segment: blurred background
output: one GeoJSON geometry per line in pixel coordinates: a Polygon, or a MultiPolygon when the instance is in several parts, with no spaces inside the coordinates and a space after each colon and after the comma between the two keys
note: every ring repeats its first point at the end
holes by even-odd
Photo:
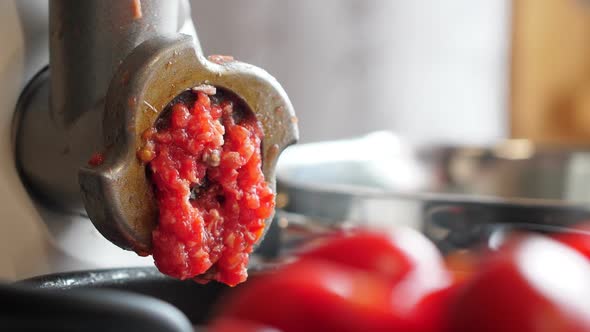
{"type": "MultiPolygon", "coordinates": [[[[433,0],[304,0],[294,1],[250,0],[246,2],[231,0],[191,0],[193,16],[205,54],[228,54],[266,69],[282,83],[291,97],[299,117],[302,143],[355,136],[381,129],[391,130],[412,142],[486,145],[507,138],[528,138],[541,143],[565,145],[585,145],[590,136],[590,4],[579,0],[548,0],[541,3],[531,0],[499,0],[474,3],[468,0],[448,0],[443,3],[433,0]]],[[[47,1],[20,0],[15,2],[27,48],[32,45],[38,49],[24,51],[26,69],[33,68],[24,81],[40,68],[47,57],[47,1]]],[[[11,10],[6,9],[3,15],[5,20],[10,20],[11,10]]],[[[16,37],[5,30],[7,39],[16,37]]]]}
{"type": "Polygon", "coordinates": [[[401,1],[379,0],[310,0],[290,1],[252,0],[245,2],[230,0],[206,1],[192,0],[193,15],[205,54],[230,54],[241,60],[260,66],[275,75],[289,93],[299,117],[302,142],[307,142],[353,136],[381,129],[391,130],[415,142],[427,143],[444,141],[450,143],[490,143],[508,135],[507,112],[509,83],[511,19],[511,2],[506,0],[475,2],[467,0],[452,0],[443,2],[432,0],[405,0],[401,1]]]}
{"type": "Polygon", "coordinates": [[[319,2],[312,0],[289,1],[255,0],[244,2],[230,0],[204,1],[192,0],[193,14],[206,53],[227,53],[267,69],[282,82],[294,102],[300,120],[303,142],[346,137],[386,128],[416,143],[487,144],[506,137],[529,138],[540,143],[585,145],[590,137],[590,5],[583,0],[551,0],[540,2],[529,0],[502,0],[478,2],[463,0],[436,1],[432,0],[328,0],[319,2]]]}

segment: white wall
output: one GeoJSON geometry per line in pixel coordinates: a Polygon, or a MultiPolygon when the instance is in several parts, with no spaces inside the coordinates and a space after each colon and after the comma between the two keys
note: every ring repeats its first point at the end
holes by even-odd
{"type": "Polygon", "coordinates": [[[213,1],[193,0],[192,4],[198,32],[206,53],[232,54],[241,60],[263,67],[276,76],[289,93],[298,113],[303,141],[312,141],[351,136],[379,129],[390,129],[419,142],[487,143],[502,137],[506,134],[505,116],[508,75],[509,1],[431,0],[247,0],[219,0],[213,1]]]}

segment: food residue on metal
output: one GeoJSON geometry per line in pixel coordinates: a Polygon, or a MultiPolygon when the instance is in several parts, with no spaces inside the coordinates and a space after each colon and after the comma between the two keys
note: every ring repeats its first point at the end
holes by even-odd
{"type": "Polygon", "coordinates": [[[137,105],[137,97],[133,96],[128,99],[128,106],[133,108],[134,107],[137,105]]]}
{"type": "Polygon", "coordinates": [[[277,159],[280,152],[280,148],[278,144],[272,144],[274,145],[270,146],[264,158],[265,158],[266,162],[269,163],[269,161],[277,159]]]}
{"type": "Polygon", "coordinates": [[[226,63],[235,61],[234,57],[230,55],[210,55],[209,57],[208,55],[208,60],[214,63],[219,64],[224,64],[226,63]]]}
{"type": "Polygon", "coordinates": [[[91,157],[88,162],[88,166],[89,165],[94,167],[102,165],[104,162],[104,154],[99,152],[95,152],[91,157]]]}
{"type": "Polygon", "coordinates": [[[200,85],[192,88],[193,93],[194,92],[201,91],[206,94],[210,96],[215,95],[216,93],[216,87],[208,84],[202,84],[200,85]]]}
{"type": "Polygon", "coordinates": [[[153,148],[153,146],[145,146],[138,150],[137,154],[138,160],[139,158],[142,162],[146,163],[154,159],[155,157],[155,152],[153,148]]]}
{"type": "Polygon", "coordinates": [[[121,78],[121,82],[124,86],[125,85],[128,83],[130,78],[130,74],[128,70],[126,70],[123,74],[121,78]]]}
{"type": "Polygon", "coordinates": [[[143,103],[151,110],[156,113],[158,113],[158,111],[155,107],[145,100],[143,100],[143,103]]]}
{"type": "Polygon", "coordinates": [[[132,17],[134,20],[141,19],[143,15],[142,13],[141,2],[140,0],[133,0],[132,3],[132,17]]]}

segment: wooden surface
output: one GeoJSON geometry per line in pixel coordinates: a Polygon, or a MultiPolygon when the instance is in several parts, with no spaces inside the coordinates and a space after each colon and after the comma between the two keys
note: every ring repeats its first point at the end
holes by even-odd
{"type": "Polygon", "coordinates": [[[510,130],[513,137],[522,138],[530,138],[537,142],[560,144],[590,145],[590,1],[578,0],[514,0],[513,21],[511,108],[510,130]]]}

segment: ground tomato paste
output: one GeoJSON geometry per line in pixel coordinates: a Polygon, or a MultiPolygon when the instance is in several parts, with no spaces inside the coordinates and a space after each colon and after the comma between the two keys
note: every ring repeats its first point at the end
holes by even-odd
{"type": "Polygon", "coordinates": [[[272,213],[274,206],[274,194],[265,181],[261,168],[261,148],[262,129],[254,116],[240,107],[236,98],[218,93],[213,86],[203,89],[196,89],[192,92],[196,97],[189,101],[180,101],[174,104],[168,114],[143,134],[144,147],[138,151],[138,158],[148,164],[148,172],[154,186],[159,208],[159,220],[157,228],[153,232],[153,255],[156,265],[162,273],[181,279],[216,280],[234,286],[247,278],[247,263],[254,244],[260,239],[264,228],[264,222],[272,213]]]}

